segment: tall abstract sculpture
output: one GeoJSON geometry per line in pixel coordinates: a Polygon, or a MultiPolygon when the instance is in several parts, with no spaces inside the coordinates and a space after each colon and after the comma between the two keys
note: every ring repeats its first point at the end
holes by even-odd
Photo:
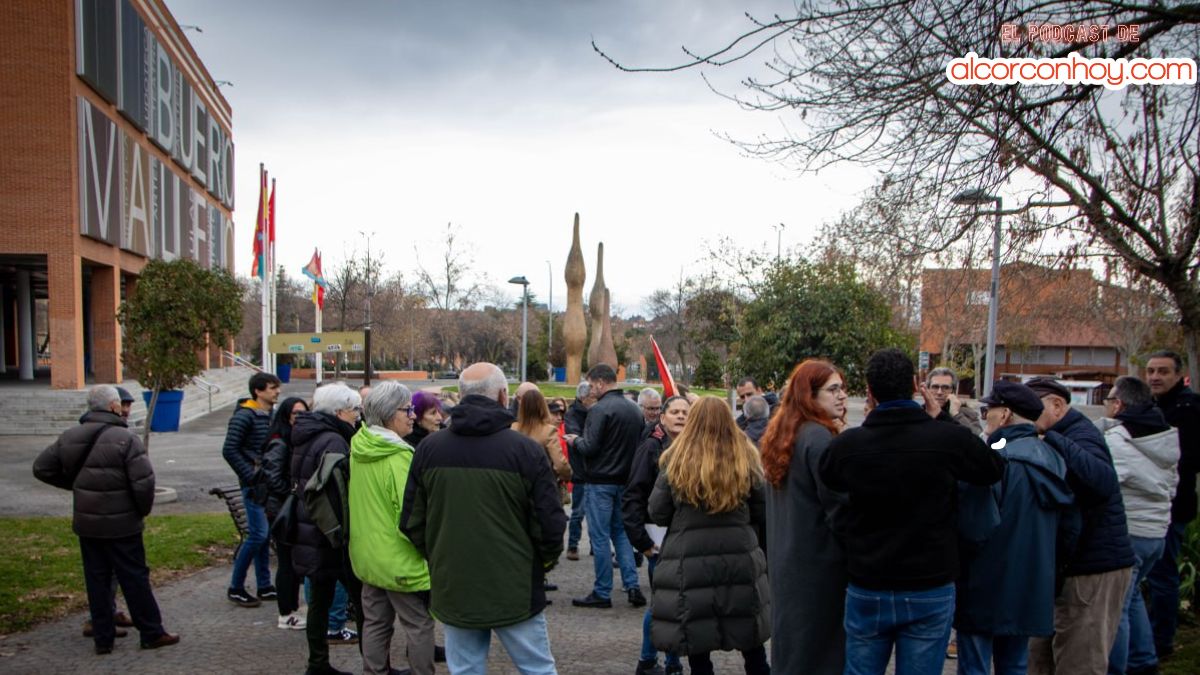
{"type": "Polygon", "coordinates": [[[604,246],[601,242],[598,246],[596,275],[589,299],[589,312],[591,319],[591,339],[588,350],[588,362],[589,368],[602,362],[602,346],[604,317],[608,314],[605,299],[605,285],[603,271],[604,246]]]}
{"type": "Polygon", "coordinates": [[[604,363],[610,365],[614,370],[618,370],[618,361],[613,340],[611,322],[611,299],[610,290],[606,287],[604,290],[604,307],[602,323],[600,350],[600,355],[597,363],[604,363]]]}
{"type": "Polygon", "coordinates": [[[586,275],[584,260],[580,244],[580,226],[579,213],[574,218],[573,239],[565,267],[564,275],[567,286],[567,306],[563,329],[564,333],[567,369],[567,384],[577,385],[581,377],[581,369],[587,329],[583,309],[582,293],[586,275]]]}

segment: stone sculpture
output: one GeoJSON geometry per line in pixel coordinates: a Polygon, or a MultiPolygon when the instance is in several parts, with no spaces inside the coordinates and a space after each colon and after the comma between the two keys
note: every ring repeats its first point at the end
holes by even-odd
{"type": "Polygon", "coordinates": [[[589,312],[591,319],[591,339],[588,350],[588,364],[589,368],[602,362],[602,338],[604,317],[606,317],[605,288],[603,269],[604,246],[602,242],[598,246],[596,275],[589,299],[589,312]]]}
{"type": "Polygon", "coordinates": [[[604,363],[613,367],[614,371],[618,369],[618,361],[613,340],[611,322],[611,299],[610,290],[606,287],[604,290],[604,306],[602,322],[601,338],[599,359],[596,363],[604,363]]]}
{"type": "Polygon", "coordinates": [[[565,341],[566,363],[566,380],[568,384],[575,385],[579,383],[581,376],[582,357],[586,340],[587,329],[584,315],[582,294],[586,273],[580,242],[580,226],[579,213],[574,218],[573,239],[565,267],[564,275],[567,286],[567,307],[564,322],[563,332],[565,341]]]}

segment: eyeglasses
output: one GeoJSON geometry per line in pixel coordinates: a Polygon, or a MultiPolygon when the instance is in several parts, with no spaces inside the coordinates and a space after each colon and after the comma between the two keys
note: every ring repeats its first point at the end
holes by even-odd
{"type": "Polygon", "coordinates": [[[408,415],[415,415],[415,407],[411,405],[406,407],[398,408],[397,411],[404,411],[408,415]]]}
{"type": "Polygon", "coordinates": [[[651,412],[660,412],[663,408],[660,406],[643,406],[644,410],[651,412]]]}
{"type": "Polygon", "coordinates": [[[827,387],[822,388],[821,390],[832,394],[836,394],[847,391],[843,384],[835,384],[827,387]]]}
{"type": "Polygon", "coordinates": [[[934,391],[950,391],[953,389],[952,385],[946,384],[932,384],[927,386],[928,389],[934,391]]]}

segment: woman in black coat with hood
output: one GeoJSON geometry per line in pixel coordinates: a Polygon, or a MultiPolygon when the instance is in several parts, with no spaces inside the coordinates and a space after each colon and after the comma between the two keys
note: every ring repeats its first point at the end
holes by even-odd
{"type": "MultiPolygon", "coordinates": [[[[353,575],[345,548],[334,549],[322,532],[309,516],[302,499],[297,499],[296,538],[292,553],[292,564],[296,575],[309,577],[313,586],[307,617],[306,633],[309,649],[307,675],[339,675],[343,673],[330,666],[326,633],[337,582],[342,581],[353,601],[356,622],[360,635],[362,626],[360,603],[361,586],[353,575]]],[[[291,473],[297,496],[302,496],[304,486],[316,471],[326,453],[349,454],[349,442],[355,432],[361,409],[361,396],[344,384],[330,384],[318,388],[315,393],[312,412],[298,414],[291,436],[293,445],[291,473]]]]}
{"type": "MultiPolygon", "coordinates": [[[[309,411],[307,403],[300,397],[289,397],[280,404],[272,420],[268,435],[268,440],[263,452],[262,470],[266,485],[266,509],[269,522],[274,523],[287,497],[292,492],[291,473],[292,447],[291,432],[298,416],[309,411]]],[[[298,614],[300,578],[292,570],[292,555],[293,533],[283,532],[272,532],[279,561],[276,583],[279,616],[278,627],[286,629],[302,629],[305,624],[304,618],[298,614]]]]}

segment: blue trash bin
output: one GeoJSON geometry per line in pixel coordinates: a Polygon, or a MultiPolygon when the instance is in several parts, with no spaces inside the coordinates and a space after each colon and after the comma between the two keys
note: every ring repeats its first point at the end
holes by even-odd
{"type": "Polygon", "coordinates": [[[276,367],[276,374],[282,383],[290,383],[290,375],[292,367],[291,364],[278,364],[276,367]]]}
{"type": "MultiPolygon", "coordinates": [[[[166,390],[159,393],[153,418],[150,424],[151,431],[158,432],[178,432],[181,414],[181,407],[184,394],[183,390],[166,390]]],[[[143,397],[148,410],[153,391],[143,391],[143,397]]]]}

